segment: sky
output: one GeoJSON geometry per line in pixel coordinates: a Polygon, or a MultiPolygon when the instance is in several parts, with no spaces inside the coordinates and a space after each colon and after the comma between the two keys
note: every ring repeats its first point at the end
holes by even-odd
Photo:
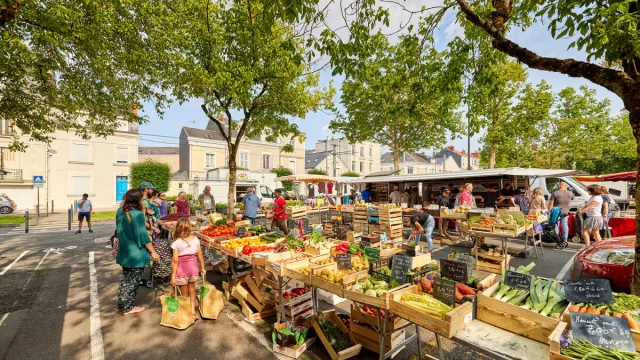
{"type": "MultiPolygon", "coordinates": [[[[152,104],[145,104],[142,113],[149,117],[149,121],[139,127],[141,146],[177,146],[180,131],[183,126],[201,128],[206,127],[208,120],[200,107],[201,99],[192,99],[182,105],[175,103],[166,110],[162,118],[154,111],[152,104]]],[[[572,39],[554,40],[544,24],[538,23],[524,31],[518,30],[511,31],[508,37],[513,41],[543,56],[586,60],[586,53],[573,49],[567,49],[572,39]]],[[[550,84],[556,93],[567,86],[577,87],[585,85],[596,90],[598,99],[610,99],[612,114],[618,114],[623,108],[622,102],[616,95],[601,87],[581,78],[573,78],[562,74],[528,69],[529,82],[536,84],[543,80],[550,84]]],[[[341,134],[332,134],[328,125],[334,116],[321,112],[307,113],[306,118],[293,120],[307,136],[305,148],[312,149],[317,141],[334,136],[339,138],[341,134]]],[[[443,50],[449,41],[464,34],[455,20],[455,13],[450,10],[444,18],[439,29],[434,34],[436,49],[443,50]]],[[[343,110],[339,102],[341,85],[344,78],[340,76],[331,77],[331,69],[321,72],[320,86],[326,86],[332,79],[334,87],[338,90],[335,99],[338,109],[343,110]]],[[[406,24],[409,19],[408,14],[396,7],[390,8],[391,16],[390,29],[398,29],[400,23],[406,24]]],[[[449,144],[459,149],[467,149],[467,136],[462,138],[450,139],[449,144]]],[[[481,133],[471,137],[471,151],[477,151],[481,146],[480,141],[481,133]]],[[[412,0],[412,10],[418,10],[422,4],[433,4],[433,0],[412,0]]],[[[412,25],[418,22],[418,15],[411,18],[412,25]]],[[[329,19],[336,19],[340,20],[341,16],[329,16],[329,19]]],[[[339,10],[330,8],[330,14],[339,10]]],[[[429,154],[431,149],[425,149],[429,154]]],[[[424,133],[428,134],[427,128],[424,133]]]]}

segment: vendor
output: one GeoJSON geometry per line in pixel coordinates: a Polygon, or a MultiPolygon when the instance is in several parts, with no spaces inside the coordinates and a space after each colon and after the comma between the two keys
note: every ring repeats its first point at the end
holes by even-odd
{"type": "Polygon", "coordinates": [[[373,201],[373,194],[371,190],[371,185],[369,184],[367,184],[365,190],[363,190],[361,194],[362,198],[363,201],[368,203],[373,201]]]}
{"type": "Polygon", "coordinates": [[[409,197],[410,197],[408,188],[406,188],[405,187],[404,192],[401,193],[400,198],[400,204],[408,204],[409,202],[409,197]]]}
{"type": "Polygon", "coordinates": [[[460,195],[460,205],[462,205],[466,206],[470,208],[475,206],[474,205],[475,201],[472,194],[473,186],[471,183],[466,183],[463,188],[462,192],[460,195]]]}
{"type": "Polygon", "coordinates": [[[500,189],[500,195],[496,204],[497,207],[510,207],[514,204],[512,200],[514,195],[514,192],[509,183],[507,183],[501,191],[500,189]]]}
{"type": "Polygon", "coordinates": [[[410,190],[409,197],[409,208],[413,208],[414,206],[418,204],[418,199],[419,193],[418,195],[418,190],[416,187],[412,187],[410,190]]]}
{"type": "MultiPolygon", "coordinates": [[[[450,191],[448,188],[444,188],[441,195],[438,195],[437,200],[437,204],[441,207],[448,209],[454,209],[454,203],[451,199],[450,195],[450,191]]],[[[444,238],[449,238],[449,236],[446,230],[447,230],[449,224],[449,220],[445,219],[439,219],[439,225],[440,235],[446,237],[444,238]]]]}
{"type": "Polygon", "coordinates": [[[198,203],[201,209],[202,210],[206,213],[210,213],[215,212],[216,207],[215,204],[215,200],[213,196],[210,191],[210,186],[205,186],[204,191],[203,193],[198,196],[198,203]]]}
{"type": "Polygon", "coordinates": [[[249,220],[252,225],[254,225],[257,214],[258,209],[261,205],[261,201],[255,193],[256,189],[252,187],[247,190],[247,193],[243,196],[242,200],[243,208],[244,208],[243,219],[249,220]]]}
{"type": "Polygon", "coordinates": [[[273,203],[274,205],[274,213],[271,226],[271,231],[275,231],[276,226],[277,227],[284,232],[285,236],[289,234],[286,224],[286,201],[281,197],[281,193],[279,189],[275,189],[274,194],[275,198],[273,203]]]}
{"type": "Polygon", "coordinates": [[[494,185],[489,185],[487,189],[487,191],[484,195],[484,207],[487,208],[494,208],[496,205],[497,200],[499,196],[499,194],[496,190],[496,186],[494,185]]]}
{"type": "Polygon", "coordinates": [[[416,239],[416,243],[419,243],[421,239],[421,236],[424,232],[430,253],[433,249],[433,242],[431,236],[435,225],[435,221],[433,217],[427,213],[421,212],[423,213],[416,213],[411,219],[411,223],[414,229],[412,234],[416,239]]]}
{"type": "Polygon", "coordinates": [[[398,186],[394,186],[394,191],[389,195],[389,199],[390,203],[397,205],[400,203],[400,199],[401,193],[399,192],[399,188],[398,186]]]}
{"type": "Polygon", "coordinates": [[[428,184],[423,192],[424,196],[423,197],[423,206],[428,207],[433,201],[434,194],[433,193],[433,186],[430,184],[428,184]]]}

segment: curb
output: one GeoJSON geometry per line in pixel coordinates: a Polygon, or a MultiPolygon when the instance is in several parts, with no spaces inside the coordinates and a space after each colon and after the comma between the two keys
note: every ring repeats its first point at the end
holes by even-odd
{"type": "Polygon", "coordinates": [[[14,224],[0,224],[0,228],[13,228],[21,226],[22,225],[14,224]]]}

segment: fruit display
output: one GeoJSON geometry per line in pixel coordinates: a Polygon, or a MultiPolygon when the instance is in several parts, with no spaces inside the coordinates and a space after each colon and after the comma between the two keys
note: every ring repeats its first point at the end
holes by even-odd
{"type": "Polygon", "coordinates": [[[176,213],[172,214],[170,214],[160,218],[158,219],[160,220],[169,222],[176,221],[180,220],[182,218],[186,218],[190,216],[182,214],[176,213]]]}
{"type": "Polygon", "coordinates": [[[336,314],[338,317],[348,330],[350,330],[351,320],[349,315],[343,314],[336,314]]]}
{"type": "Polygon", "coordinates": [[[320,265],[325,265],[330,264],[335,262],[335,260],[333,258],[329,257],[328,258],[321,260],[315,261],[311,261],[315,264],[320,265]]]}
{"type": "Polygon", "coordinates": [[[224,244],[224,247],[229,249],[244,248],[244,246],[249,245],[266,245],[266,243],[261,242],[259,238],[255,237],[251,238],[246,238],[230,240],[224,244]]]}
{"type": "Polygon", "coordinates": [[[332,283],[339,284],[344,276],[347,274],[344,270],[339,271],[326,269],[321,271],[321,272],[314,275],[315,276],[325,281],[332,283]]]}
{"type": "Polygon", "coordinates": [[[294,288],[293,290],[287,291],[283,293],[283,299],[288,301],[299,297],[305,294],[310,292],[310,290],[303,288],[294,288]]]}
{"type": "MultiPolygon", "coordinates": [[[[362,307],[362,312],[364,312],[364,313],[372,316],[377,317],[378,313],[378,311],[374,308],[373,308],[366,305],[362,307]]],[[[385,311],[381,309],[380,312],[380,316],[383,320],[384,319],[386,315],[385,311]]]]}
{"type": "Polygon", "coordinates": [[[242,254],[247,255],[247,256],[252,254],[252,253],[268,251],[273,251],[275,250],[275,246],[271,245],[245,245],[242,249],[242,254]]]}
{"type": "Polygon", "coordinates": [[[369,268],[369,262],[359,256],[355,256],[357,257],[352,257],[351,266],[352,264],[352,270],[357,271],[368,270],[369,268]]]}
{"type": "Polygon", "coordinates": [[[202,234],[207,236],[210,237],[215,237],[231,235],[235,235],[236,233],[236,229],[228,226],[229,225],[222,225],[218,226],[213,226],[208,228],[201,231],[202,234]]]}
{"type": "Polygon", "coordinates": [[[455,214],[466,214],[471,208],[467,206],[463,205],[459,205],[454,211],[455,214]]]}

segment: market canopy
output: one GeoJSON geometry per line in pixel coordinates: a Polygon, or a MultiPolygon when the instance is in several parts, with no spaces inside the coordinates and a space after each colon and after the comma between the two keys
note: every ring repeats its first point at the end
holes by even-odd
{"type": "Polygon", "coordinates": [[[637,174],[636,170],[631,172],[626,172],[609,174],[589,176],[575,176],[575,179],[581,182],[590,182],[613,181],[635,181],[637,174]]]}
{"type": "Polygon", "coordinates": [[[332,182],[338,182],[337,178],[324,175],[304,174],[300,175],[291,175],[287,176],[279,177],[274,180],[279,181],[303,182],[317,184],[315,183],[332,182]]]}

